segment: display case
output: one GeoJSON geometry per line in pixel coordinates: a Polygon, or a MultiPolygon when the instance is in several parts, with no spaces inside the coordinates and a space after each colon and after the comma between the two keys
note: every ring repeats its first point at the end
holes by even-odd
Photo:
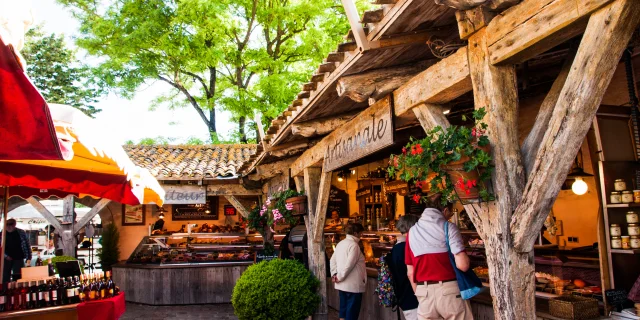
{"type": "MultiPolygon", "coordinates": [[[[233,263],[240,263],[245,262],[249,264],[254,263],[256,251],[263,249],[263,240],[260,234],[209,233],[175,233],[170,235],[157,235],[144,237],[128,259],[126,264],[165,265],[199,265],[233,263]]],[[[275,245],[278,246],[284,235],[275,235],[275,245]]]]}

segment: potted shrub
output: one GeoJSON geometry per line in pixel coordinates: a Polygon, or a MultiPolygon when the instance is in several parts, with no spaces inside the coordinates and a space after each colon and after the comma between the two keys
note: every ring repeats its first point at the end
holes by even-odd
{"type": "Polygon", "coordinates": [[[241,276],[236,283],[232,295],[232,303],[235,315],[241,320],[273,319],[294,320],[301,320],[313,314],[320,302],[320,298],[316,291],[320,283],[302,264],[294,260],[275,259],[270,261],[264,261],[249,267],[241,276]]]}
{"type": "Polygon", "coordinates": [[[294,214],[294,205],[286,201],[291,198],[298,197],[303,194],[293,190],[286,190],[275,194],[264,203],[262,207],[258,206],[254,207],[249,213],[247,220],[249,227],[257,231],[263,236],[265,248],[265,252],[269,254],[273,245],[273,240],[274,226],[278,223],[294,224],[296,222],[296,218],[294,214]]]}
{"type": "MultiPolygon", "coordinates": [[[[486,186],[490,185],[488,181],[494,168],[491,159],[488,138],[485,134],[487,125],[481,121],[486,113],[484,107],[473,112],[474,127],[452,126],[446,129],[439,126],[428,132],[425,138],[417,140],[412,139],[403,149],[401,155],[392,155],[388,169],[390,176],[413,182],[418,188],[429,185],[432,193],[441,193],[443,203],[461,200],[480,199],[484,201],[494,200],[494,196],[486,186]]],[[[417,202],[424,200],[420,195],[413,195],[413,200],[417,202]]]]}
{"type": "Polygon", "coordinates": [[[286,197],[285,202],[291,209],[293,215],[303,215],[307,214],[307,197],[302,190],[302,192],[297,192],[292,190],[288,190],[286,194],[282,195],[286,197]]]}
{"type": "Polygon", "coordinates": [[[103,271],[108,271],[112,270],[112,266],[117,263],[118,263],[120,254],[119,245],[119,231],[114,223],[110,223],[105,225],[100,242],[102,248],[98,249],[97,254],[100,260],[100,263],[103,271]]]}

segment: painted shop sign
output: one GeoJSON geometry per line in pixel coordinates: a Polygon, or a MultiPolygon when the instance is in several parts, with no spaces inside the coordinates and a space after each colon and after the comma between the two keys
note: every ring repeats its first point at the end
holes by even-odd
{"type": "Polygon", "coordinates": [[[206,204],[206,189],[204,186],[190,185],[181,185],[169,186],[165,185],[163,187],[166,193],[165,200],[165,204],[206,204]]]}
{"type": "Polygon", "coordinates": [[[402,196],[406,196],[408,192],[408,183],[404,181],[396,180],[397,181],[393,181],[386,183],[385,187],[385,191],[388,193],[397,193],[401,195],[402,196]]]}
{"type": "Polygon", "coordinates": [[[348,123],[337,129],[327,137],[327,147],[324,160],[323,171],[327,172],[337,169],[393,144],[393,136],[394,132],[392,110],[389,96],[380,100],[361,113],[348,123]]]}
{"type": "Polygon", "coordinates": [[[218,197],[210,197],[205,204],[172,205],[172,220],[175,221],[204,220],[218,220],[218,197]]]}
{"type": "Polygon", "coordinates": [[[367,196],[372,194],[371,187],[365,187],[356,190],[356,197],[359,198],[367,196]]]}

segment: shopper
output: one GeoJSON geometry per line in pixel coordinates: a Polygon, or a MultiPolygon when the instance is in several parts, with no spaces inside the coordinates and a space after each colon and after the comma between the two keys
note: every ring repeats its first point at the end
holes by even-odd
{"type": "Polygon", "coordinates": [[[407,273],[419,302],[418,313],[418,319],[433,319],[460,320],[473,319],[469,303],[461,298],[455,273],[449,255],[444,234],[445,223],[449,224],[448,228],[450,248],[455,260],[455,266],[462,271],[466,271],[470,268],[469,258],[466,253],[464,244],[458,228],[454,224],[447,222],[445,216],[450,217],[451,210],[449,206],[441,206],[440,195],[434,195],[430,200],[420,219],[410,230],[407,237],[407,244],[405,248],[405,261],[407,265],[407,273]]]}
{"type": "Polygon", "coordinates": [[[335,288],[339,291],[340,305],[339,315],[341,320],[357,320],[359,316],[362,298],[362,294],[366,289],[366,283],[367,279],[364,255],[360,250],[359,243],[364,227],[360,224],[349,223],[345,228],[346,238],[338,243],[332,256],[330,262],[332,279],[335,284],[335,288]]]}
{"type": "Polygon", "coordinates": [[[11,281],[15,281],[21,278],[21,268],[25,267],[25,258],[27,261],[27,265],[29,265],[32,258],[30,243],[25,231],[16,227],[16,219],[8,219],[6,222],[6,235],[5,246],[6,246],[4,258],[3,283],[7,283],[11,281]],[[12,272],[13,274],[13,280],[12,277],[12,272]]]}
{"type": "Polygon", "coordinates": [[[397,237],[397,242],[391,250],[390,260],[388,262],[393,281],[393,286],[398,305],[403,312],[406,320],[418,320],[418,301],[414,293],[412,285],[407,275],[407,266],[405,263],[406,234],[412,226],[416,224],[420,216],[410,214],[400,217],[396,225],[397,230],[401,232],[401,235],[397,237]]]}

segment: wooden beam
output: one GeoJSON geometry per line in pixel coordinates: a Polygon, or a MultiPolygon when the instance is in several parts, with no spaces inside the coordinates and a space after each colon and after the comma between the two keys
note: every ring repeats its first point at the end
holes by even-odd
{"type": "Polygon", "coordinates": [[[89,212],[85,215],[77,222],[75,224],[73,228],[73,235],[77,235],[82,228],[93,219],[93,217],[97,214],[108,205],[111,201],[111,200],[103,198],[98,202],[98,203],[93,206],[89,212]]]}
{"type": "Polygon", "coordinates": [[[300,92],[297,97],[299,98],[297,99],[306,99],[310,97],[310,92],[306,91],[302,91],[304,92],[300,92]]]}
{"type": "Polygon", "coordinates": [[[289,167],[294,160],[293,158],[288,159],[267,164],[264,164],[256,166],[256,174],[249,175],[249,179],[256,181],[269,179],[281,174],[289,170],[289,167]]]}
{"type": "Polygon", "coordinates": [[[207,185],[207,196],[215,196],[236,195],[259,196],[263,195],[262,191],[258,189],[247,189],[241,185],[237,184],[238,185],[207,185]]]}
{"type": "Polygon", "coordinates": [[[324,63],[319,66],[318,71],[320,73],[324,73],[328,72],[329,73],[334,71],[337,67],[336,63],[334,62],[327,62],[329,63],[324,63]]]}
{"type": "Polygon", "coordinates": [[[314,82],[311,82],[303,84],[302,89],[304,91],[311,91],[316,90],[316,83],[314,82]]]}
{"type": "Polygon", "coordinates": [[[323,142],[321,141],[320,143],[304,152],[301,156],[297,158],[291,166],[291,176],[294,177],[303,174],[303,170],[306,168],[319,166],[319,164],[323,161],[325,153],[324,148],[316,147],[323,142]]]}
{"type": "Polygon", "coordinates": [[[63,200],[63,220],[62,218],[63,223],[72,223],[72,225],[75,221],[76,215],[74,208],[75,210],[75,199],[73,195],[67,195],[63,200]]]}
{"type": "Polygon", "coordinates": [[[540,107],[533,127],[524,141],[521,150],[526,173],[530,173],[532,169],[534,162],[550,122],[554,109],[571,68],[577,48],[577,46],[567,57],[562,67],[560,72],[546,96],[540,107]]]}
{"type": "Polygon", "coordinates": [[[304,137],[312,137],[326,135],[350,120],[359,112],[350,112],[350,113],[338,115],[337,117],[322,118],[310,121],[295,123],[291,125],[291,134],[304,137]]]}
{"type": "Polygon", "coordinates": [[[490,3],[491,0],[438,0],[436,3],[447,6],[453,8],[457,10],[470,10],[475,8],[476,7],[484,5],[490,3]]]}
{"type": "Polygon", "coordinates": [[[370,49],[371,45],[364,31],[362,24],[360,23],[357,9],[353,0],[341,0],[343,6],[346,14],[356,43],[358,48],[362,51],[370,49]]]}
{"type": "Polygon", "coordinates": [[[455,53],[430,67],[416,76],[404,85],[394,91],[394,101],[395,115],[399,116],[404,114],[416,106],[424,103],[433,104],[442,104],[450,101],[472,90],[471,78],[469,72],[467,52],[467,48],[465,47],[460,49],[455,53]]]}
{"type": "Polygon", "coordinates": [[[384,15],[384,10],[385,9],[381,8],[375,10],[365,11],[362,18],[361,22],[366,24],[367,23],[375,23],[379,22],[383,19],[384,15]]]}
{"type": "MultiPolygon", "coordinates": [[[[331,52],[333,53],[329,53],[326,60],[328,62],[341,62],[344,60],[345,56],[344,52],[331,52]]],[[[322,79],[318,80],[321,81],[322,81],[322,79]]],[[[312,81],[316,81],[314,80],[312,79],[312,81]]]]}
{"type": "MultiPolygon", "coordinates": [[[[319,82],[325,81],[324,80],[327,75],[327,73],[321,73],[317,74],[314,74],[311,79],[311,81],[316,82],[316,83],[319,82]]],[[[342,54],[344,57],[344,53],[338,52],[337,52],[333,54],[342,54]]],[[[329,62],[334,62],[335,61],[331,61],[329,62]]],[[[327,60],[329,61],[329,59],[327,60]]]]}
{"type": "Polygon", "coordinates": [[[412,109],[413,111],[419,121],[421,125],[425,130],[425,132],[429,132],[432,129],[438,126],[442,127],[444,129],[448,128],[450,124],[445,115],[444,112],[445,109],[439,105],[430,105],[422,104],[412,109]]]}
{"type": "Polygon", "coordinates": [[[378,100],[404,84],[416,75],[434,64],[434,60],[396,67],[378,69],[343,77],[338,80],[336,87],[339,96],[347,96],[352,100],[358,102],[363,102],[371,98],[378,100]]]}
{"type": "Polygon", "coordinates": [[[394,4],[396,4],[398,0],[373,0],[375,1],[371,2],[372,4],[377,5],[394,4]]]}
{"type": "Polygon", "coordinates": [[[359,46],[355,43],[357,42],[346,42],[338,45],[338,52],[350,52],[356,50],[358,47],[359,46]]]}
{"type": "MultiPolygon", "coordinates": [[[[332,176],[332,172],[325,172],[323,171],[320,177],[319,183],[319,187],[317,199],[317,204],[315,208],[315,216],[314,229],[313,233],[314,241],[318,243],[323,241],[323,234],[325,223],[329,197],[331,185],[332,176]]],[[[324,255],[322,258],[324,259],[324,255]]]]}
{"type": "Polygon", "coordinates": [[[243,218],[248,218],[249,213],[250,209],[249,211],[235,196],[231,195],[225,195],[225,198],[239,211],[243,218]]]}
{"type": "Polygon", "coordinates": [[[34,207],[43,217],[50,224],[57,230],[61,230],[62,228],[60,221],[43,205],[35,198],[33,197],[29,197],[29,198],[25,200],[34,207]]]}
{"type": "Polygon", "coordinates": [[[492,64],[515,64],[532,58],[582,33],[585,27],[587,18],[595,11],[613,0],[590,0],[586,1],[566,0],[528,0],[508,9],[493,19],[487,27],[488,39],[487,38],[492,64]]]}
{"type": "Polygon", "coordinates": [[[496,14],[491,11],[485,6],[480,6],[470,10],[462,11],[455,11],[456,18],[458,25],[458,29],[461,39],[468,39],[472,35],[482,28],[486,27],[496,14]]]}
{"type": "Polygon", "coordinates": [[[577,153],[590,127],[599,105],[634,30],[640,21],[640,7],[636,0],[617,0],[594,13],[590,19],[565,84],[561,92],[550,122],[530,173],[523,199],[514,214],[511,223],[514,246],[521,251],[531,250],[537,236],[532,234],[533,230],[539,231],[564,181],[577,153]]]}

